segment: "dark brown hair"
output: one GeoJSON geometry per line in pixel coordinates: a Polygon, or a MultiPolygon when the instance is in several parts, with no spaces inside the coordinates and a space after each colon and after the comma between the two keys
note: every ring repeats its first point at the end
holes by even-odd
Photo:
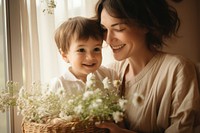
{"type": "Polygon", "coordinates": [[[90,37],[96,40],[102,40],[103,42],[103,34],[100,30],[102,29],[96,20],[83,17],[77,16],[79,17],[70,18],[59,26],[56,31],[55,34],[54,38],[56,43],[59,50],[59,51],[62,50],[62,52],[66,53],[68,50],[72,39],[77,40],[88,40],[90,37]]]}
{"type": "MultiPolygon", "coordinates": [[[[133,21],[137,23],[137,25],[147,29],[149,31],[146,36],[146,40],[149,48],[153,48],[154,47],[159,48],[163,48],[162,47],[164,43],[164,39],[167,38],[171,37],[172,35],[176,35],[180,25],[180,20],[178,16],[177,11],[164,0],[99,0],[96,5],[96,15],[95,17],[100,24],[101,20],[101,13],[104,7],[108,13],[113,17],[123,19],[129,22],[133,21]]],[[[131,26],[131,23],[128,24],[131,26]]]]}

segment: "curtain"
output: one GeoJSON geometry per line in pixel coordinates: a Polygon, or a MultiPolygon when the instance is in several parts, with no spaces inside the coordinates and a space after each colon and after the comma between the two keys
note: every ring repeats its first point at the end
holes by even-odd
{"type": "Polygon", "coordinates": [[[39,48],[38,32],[36,14],[36,1],[34,0],[28,1],[30,0],[20,0],[20,13],[21,19],[21,38],[23,65],[23,84],[26,86],[31,84],[32,82],[33,81],[40,80],[40,67],[37,67],[41,65],[40,64],[38,58],[39,60],[39,48]]]}

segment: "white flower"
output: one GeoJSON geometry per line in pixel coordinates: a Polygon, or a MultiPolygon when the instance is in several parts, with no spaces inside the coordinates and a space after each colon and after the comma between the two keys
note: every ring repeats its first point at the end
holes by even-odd
{"type": "Polygon", "coordinates": [[[93,101],[89,107],[91,109],[95,109],[99,107],[102,103],[102,99],[95,99],[97,100],[93,101]]]}
{"type": "Polygon", "coordinates": [[[105,89],[113,88],[113,84],[111,82],[108,78],[109,77],[107,77],[102,80],[104,81],[102,81],[105,89]]]}
{"type": "Polygon", "coordinates": [[[96,79],[94,74],[93,73],[89,73],[87,76],[86,86],[87,90],[88,88],[91,89],[95,88],[96,86],[96,79]]]}
{"type": "Polygon", "coordinates": [[[133,96],[132,100],[132,104],[136,107],[142,106],[140,105],[142,104],[144,99],[143,95],[137,94],[139,93],[134,93],[133,96]]]}
{"type": "MultiPolygon", "coordinates": [[[[103,81],[97,80],[94,74],[90,73],[87,77],[87,81],[85,85],[81,90],[86,90],[79,93],[66,93],[69,91],[62,87],[53,90],[49,89],[48,90],[49,86],[34,82],[30,88],[26,88],[22,87],[17,95],[15,95],[14,99],[10,100],[10,95],[6,95],[0,94],[0,109],[4,110],[5,108],[2,109],[1,105],[4,105],[4,101],[8,102],[9,101],[16,101],[17,104],[18,114],[21,114],[25,120],[29,121],[33,121],[39,123],[46,123],[51,122],[55,123],[65,121],[69,122],[74,121],[93,121],[97,119],[97,121],[114,120],[116,123],[123,120],[124,112],[126,109],[127,100],[123,98],[120,98],[119,94],[118,89],[121,84],[119,80],[112,81],[106,77],[103,81]]],[[[140,98],[143,102],[143,97],[139,95],[133,96],[133,101],[129,101],[135,103],[140,104],[140,98]]],[[[77,89],[76,87],[71,89],[77,89]]],[[[10,85],[12,88],[13,84],[10,85]]]]}
{"type": "Polygon", "coordinates": [[[98,98],[100,99],[96,99],[97,104],[98,103],[102,103],[102,99],[98,98]]]}
{"type": "Polygon", "coordinates": [[[75,101],[73,99],[69,99],[68,102],[70,104],[71,104],[75,101]]]}
{"type": "Polygon", "coordinates": [[[57,89],[55,93],[57,95],[60,97],[62,97],[66,96],[65,89],[62,87],[61,87],[57,89]]]}
{"type": "Polygon", "coordinates": [[[67,122],[71,122],[73,120],[73,116],[71,115],[67,115],[66,113],[62,112],[60,112],[59,117],[67,121],[67,122]]]}
{"type": "Polygon", "coordinates": [[[124,99],[119,99],[119,105],[122,110],[125,111],[126,107],[126,105],[128,101],[124,99]]]}
{"type": "Polygon", "coordinates": [[[119,80],[114,80],[113,82],[113,86],[118,89],[120,87],[121,83],[121,81],[119,80]]]}
{"type": "Polygon", "coordinates": [[[24,87],[21,87],[20,91],[19,92],[19,96],[22,97],[24,96],[22,95],[24,95],[26,91],[24,87]]]}
{"type": "Polygon", "coordinates": [[[92,81],[96,80],[96,78],[94,74],[95,73],[89,73],[87,76],[87,81],[93,80],[92,81]]]}
{"type": "Polygon", "coordinates": [[[77,114],[79,114],[83,112],[83,108],[82,105],[79,105],[74,108],[74,112],[77,114]]]}
{"type": "Polygon", "coordinates": [[[112,116],[113,114],[113,118],[115,122],[116,123],[121,122],[123,119],[123,113],[118,111],[114,112],[113,112],[112,116]]]}
{"type": "Polygon", "coordinates": [[[89,97],[95,93],[92,91],[87,91],[85,92],[84,92],[83,96],[83,100],[85,100],[89,97]]]}
{"type": "Polygon", "coordinates": [[[74,125],[71,129],[72,131],[76,129],[75,128],[74,125]]]}
{"type": "Polygon", "coordinates": [[[41,87],[41,91],[42,95],[47,94],[49,94],[50,91],[48,83],[47,85],[45,85],[41,87]]]}
{"type": "Polygon", "coordinates": [[[51,124],[53,124],[65,122],[63,119],[59,118],[54,118],[51,120],[51,124]]]}
{"type": "Polygon", "coordinates": [[[96,121],[95,124],[96,125],[98,125],[102,123],[100,121],[96,121]]]}

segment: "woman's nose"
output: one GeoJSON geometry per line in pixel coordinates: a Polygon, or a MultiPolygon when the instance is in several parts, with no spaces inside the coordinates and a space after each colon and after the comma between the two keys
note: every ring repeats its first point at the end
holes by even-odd
{"type": "Polygon", "coordinates": [[[113,39],[113,35],[112,32],[107,31],[107,34],[106,32],[104,36],[106,43],[111,44],[113,39]]]}

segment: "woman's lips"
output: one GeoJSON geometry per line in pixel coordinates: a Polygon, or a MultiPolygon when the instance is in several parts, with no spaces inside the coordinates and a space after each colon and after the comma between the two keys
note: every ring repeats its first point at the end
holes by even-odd
{"type": "Polygon", "coordinates": [[[113,46],[112,44],[111,48],[112,46],[112,49],[116,50],[120,49],[126,45],[124,44],[119,45],[113,46]]]}
{"type": "Polygon", "coordinates": [[[115,45],[117,46],[112,45],[111,47],[113,50],[114,51],[118,51],[124,47],[125,45],[126,44],[122,44],[120,45],[115,45]]]}

